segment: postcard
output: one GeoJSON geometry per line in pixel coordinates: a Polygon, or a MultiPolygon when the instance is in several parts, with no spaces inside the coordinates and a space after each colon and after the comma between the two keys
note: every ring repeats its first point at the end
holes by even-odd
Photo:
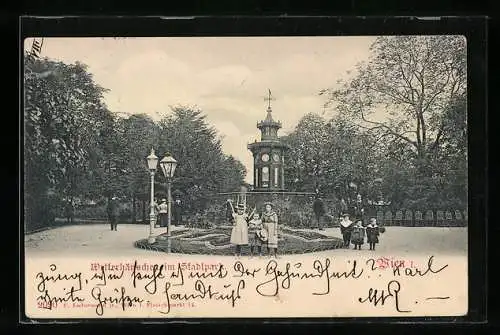
{"type": "Polygon", "coordinates": [[[172,319],[209,318],[308,318],[463,316],[468,313],[467,154],[467,65],[466,38],[457,35],[397,36],[249,37],[103,37],[32,37],[24,40],[24,313],[29,319],[130,318],[172,319]]]}

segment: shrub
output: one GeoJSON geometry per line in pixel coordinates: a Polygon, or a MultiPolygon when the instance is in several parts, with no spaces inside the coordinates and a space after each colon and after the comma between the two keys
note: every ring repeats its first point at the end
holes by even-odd
{"type": "Polygon", "coordinates": [[[107,219],[107,211],[106,206],[100,205],[102,206],[83,206],[75,208],[74,214],[75,218],[88,219],[107,219]]]}

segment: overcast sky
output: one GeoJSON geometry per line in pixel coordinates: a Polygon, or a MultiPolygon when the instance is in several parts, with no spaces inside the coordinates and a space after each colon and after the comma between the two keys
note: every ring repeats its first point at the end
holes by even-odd
{"type": "Polygon", "coordinates": [[[223,143],[224,151],[235,156],[247,166],[247,181],[252,182],[252,157],[245,145],[258,137],[257,121],[265,118],[267,103],[263,100],[270,88],[276,100],[272,102],[274,118],[283,122],[282,134],[292,130],[303,115],[312,112],[319,113],[323,112],[324,97],[318,95],[319,90],[331,87],[360,61],[367,60],[373,37],[272,37],[190,38],[132,38],[122,39],[100,38],[44,38],[42,55],[69,63],[77,61],[87,64],[97,83],[110,91],[104,98],[111,111],[131,114],[145,113],[157,120],[163,114],[169,112],[169,105],[196,105],[204,111],[209,121],[224,137],[223,143]]]}

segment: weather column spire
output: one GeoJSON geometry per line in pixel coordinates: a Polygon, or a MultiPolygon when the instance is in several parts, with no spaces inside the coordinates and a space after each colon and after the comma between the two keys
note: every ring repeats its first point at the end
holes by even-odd
{"type": "Polygon", "coordinates": [[[276,99],[273,97],[270,89],[268,89],[268,96],[263,99],[266,101],[268,101],[268,110],[271,110],[271,101],[276,99]]]}

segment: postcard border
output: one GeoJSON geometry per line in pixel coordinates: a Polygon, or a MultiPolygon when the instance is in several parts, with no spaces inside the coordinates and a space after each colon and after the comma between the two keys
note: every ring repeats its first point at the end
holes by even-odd
{"type": "MultiPolygon", "coordinates": [[[[202,36],[340,36],[379,35],[428,35],[447,34],[464,35],[467,39],[468,73],[468,105],[469,221],[475,224],[468,225],[469,279],[469,313],[462,317],[364,318],[335,318],[293,319],[287,318],[259,319],[225,318],[201,319],[77,319],[28,319],[24,313],[24,248],[23,199],[20,197],[20,222],[19,227],[20,255],[20,323],[110,323],[135,323],[139,321],[143,323],[216,323],[220,322],[295,323],[381,322],[400,323],[482,323],[486,321],[487,289],[486,285],[487,259],[487,193],[488,179],[486,175],[487,151],[487,17],[452,17],[430,18],[406,17],[276,17],[201,17],[179,18],[157,17],[65,17],[50,18],[30,16],[20,18],[20,55],[22,59],[23,41],[25,37],[107,37],[202,36]]],[[[23,123],[22,80],[20,79],[20,116],[23,123]]],[[[22,193],[22,165],[23,149],[20,145],[21,189],[22,193]]],[[[23,65],[20,59],[20,78],[22,78],[23,65]]]]}

